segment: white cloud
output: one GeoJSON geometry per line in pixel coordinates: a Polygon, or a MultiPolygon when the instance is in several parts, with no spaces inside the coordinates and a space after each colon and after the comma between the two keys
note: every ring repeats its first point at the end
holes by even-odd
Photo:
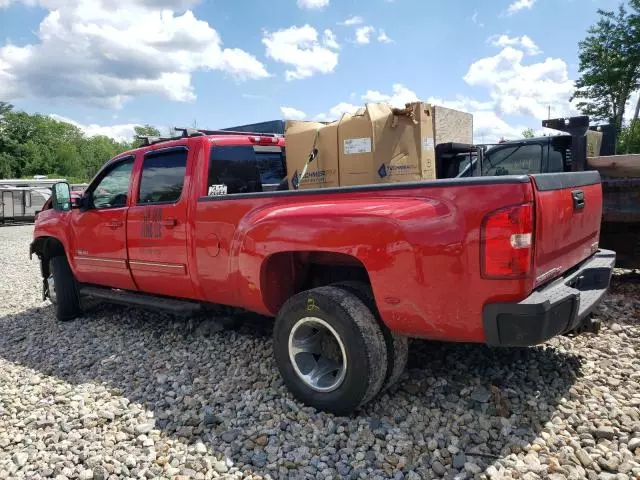
{"type": "Polygon", "coordinates": [[[514,14],[524,9],[532,9],[536,1],[537,0],[516,0],[508,6],[506,14],[509,16],[514,14]]]}
{"type": "Polygon", "coordinates": [[[356,29],[356,43],[361,44],[369,44],[371,35],[375,32],[375,28],[371,26],[365,26],[356,29]]]}
{"type": "Polygon", "coordinates": [[[481,28],[484,28],[484,23],[479,21],[478,18],[478,11],[476,10],[472,16],[471,19],[473,23],[477,25],[481,28]]]}
{"type": "Polygon", "coordinates": [[[346,102],[341,102],[334,106],[329,109],[328,113],[321,113],[315,116],[313,120],[320,121],[330,121],[337,120],[341,118],[343,114],[348,113],[353,113],[357,111],[361,106],[356,105],[346,102]]]}
{"type": "Polygon", "coordinates": [[[323,41],[324,45],[330,48],[336,49],[340,49],[340,47],[337,41],[337,39],[334,33],[329,29],[325,29],[323,35],[323,41]]]}
{"type": "Polygon", "coordinates": [[[332,72],[338,64],[338,54],[335,50],[336,46],[333,34],[328,38],[325,31],[324,45],[318,41],[318,32],[308,24],[301,27],[294,26],[274,32],[265,32],[262,41],[266,48],[267,56],[279,62],[289,65],[294,68],[285,72],[286,81],[310,77],[317,73],[326,74],[332,72]]]}
{"type": "Polygon", "coordinates": [[[492,111],[477,111],[473,113],[474,135],[474,142],[481,143],[496,143],[503,138],[506,140],[514,140],[522,137],[522,131],[527,127],[523,126],[513,127],[507,123],[498,115],[492,111]]]}
{"type": "Polygon", "coordinates": [[[285,120],[300,120],[305,119],[307,115],[303,112],[292,107],[282,106],[280,109],[285,120]]]}
{"type": "Polygon", "coordinates": [[[39,42],[20,46],[8,43],[0,48],[0,98],[12,98],[33,97],[75,102],[105,107],[119,107],[136,96],[148,94],[159,94],[176,101],[190,101],[196,97],[192,82],[192,73],[199,70],[219,70],[238,80],[265,78],[269,75],[263,64],[252,55],[238,48],[223,48],[220,36],[206,21],[200,20],[190,11],[178,14],[170,8],[186,9],[198,2],[194,0],[171,1],[167,0],[79,0],[71,2],[64,0],[22,0],[30,4],[37,4],[49,10],[36,32],[39,42]]]}
{"type": "Polygon", "coordinates": [[[401,84],[397,83],[392,86],[392,93],[388,94],[384,94],[378,91],[373,90],[369,90],[362,96],[362,100],[366,103],[386,103],[396,107],[402,108],[408,103],[419,101],[419,99],[415,92],[401,84]]]}
{"type": "Polygon", "coordinates": [[[490,36],[487,40],[487,42],[494,46],[501,47],[513,46],[522,48],[530,55],[537,55],[542,53],[542,51],[531,38],[526,35],[519,37],[514,37],[512,38],[504,34],[502,35],[496,35],[490,36]]]}
{"type": "Polygon", "coordinates": [[[364,20],[361,16],[352,16],[348,18],[343,22],[340,22],[340,25],[351,26],[363,24],[364,20]]]}
{"type": "Polygon", "coordinates": [[[109,137],[119,141],[131,141],[134,136],[134,127],[139,124],[123,124],[107,126],[104,125],[92,124],[85,125],[63,116],[55,114],[51,114],[50,117],[58,121],[71,124],[77,127],[88,136],[96,136],[101,135],[109,137]]]}
{"type": "Polygon", "coordinates": [[[297,0],[297,4],[299,8],[308,9],[321,9],[329,5],[330,0],[297,0]]]}
{"type": "Polygon", "coordinates": [[[379,32],[377,40],[382,43],[392,43],[393,41],[392,39],[388,37],[384,30],[379,30],[379,32]]]}
{"type": "Polygon", "coordinates": [[[558,116],[565,116],[575,114],[575,108],[569,100],[574,88],[573,81],[568,78],[567,65],[563,60],[555,58],[548,58],[543,62],[527,65],[523,65],[524,52],[507,46],[497,55],[480,59],[472,64],[464,77],[465,81],[472,86],[486,87],[495,104],[495,111],[500,114],[532,116],[538,119],[547,118],[547,107],[551,105],[558,116]]]}

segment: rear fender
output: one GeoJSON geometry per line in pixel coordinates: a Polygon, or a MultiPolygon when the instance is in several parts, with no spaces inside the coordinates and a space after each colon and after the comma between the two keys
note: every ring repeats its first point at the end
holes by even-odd
{"type": "Polygon", "coordinates": [[[384,315],[387,309],[381,299],[389,289],[389,282],[399,278],[417,278],[421,276],[421,262],[418,257],[421,250],[413,247],[426,240],[422,234],[433,219],[446,217],[450,211],[442,202],[421,198],[399,198],[335,200],[322,203],[301,203],[290,206],[267,207],[253,212],[240,223],[233,243],[231,272],[236,272],[236,290],[242,297],[239,302],[254,310],[274,315],[289,295],[295,292],[295,272],[298,267],[291,262],[318,261],[323,257],[346,264],[361,265],[366,269],[379,309],[385,322],[390,315],[384,315]],[[285,292],[280,299],[265,298],[266,283],[282,276],[287,277],[286,285],[272,291],[285,292]]]}

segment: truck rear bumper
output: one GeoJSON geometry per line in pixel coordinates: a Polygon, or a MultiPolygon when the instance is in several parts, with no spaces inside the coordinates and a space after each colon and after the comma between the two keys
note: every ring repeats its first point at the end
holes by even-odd
{"type": "Polygon", "coordinates": [[[595,254],[561,277],[549,284],[533,292],[529,297],[518,303],[503,303],[486,305],[483,312],[485,343],[492,346],[529,346],[542,343],[557,335],[579,328],[607,292],[616,257],[615,252],[601,249],[595,254]]]}

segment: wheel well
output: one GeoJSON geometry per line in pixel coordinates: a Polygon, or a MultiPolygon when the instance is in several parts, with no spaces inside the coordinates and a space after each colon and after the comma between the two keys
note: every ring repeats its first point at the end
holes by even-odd
{"type": "Polygon", "coordinates": [[[264,303],[272,313],[276,314],[289,297],[295,294],[305,290],[348,280],[357,280],[370,285],[370,280],[366,268],[358,258],[346,254],[331,252],[304,252],[281,252],[270,256],[263,264],[261,275],[261,290],[264,303]]]}
{"type": "Polygon", "coordinates": [[[55,256],[62,255],[66,255],[63,244],[57,239],[53,237],[40,237],[34,241],[33,248],[33,252],[37,254],[41,261],[41,271],[44,278],[48,277],[49,273],[49,259],[55,256]]]}

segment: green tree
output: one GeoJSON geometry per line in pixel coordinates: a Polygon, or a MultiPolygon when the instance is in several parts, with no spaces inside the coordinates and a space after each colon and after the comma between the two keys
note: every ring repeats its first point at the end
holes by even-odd
{"type": "MultiPolygon", "coordinates": [[[[39,174],[62,176],[81,181],[88,181],[106,161],[119,153],[131,148],[131,144],[117,141],[104,136],[88,137],[76,126],[39,114],[30,114],[20,111],[15,111],[11,105],[0,102],[0,178],[17,178],[39,174]]],[[[153,126],[148,130],[145,125],[141,133],[154,134],[153,126]]]]}
{"type": "Polygon", "coordinates": [[[134,126],[134,136],[133,147],[136,148],[142,145],[142,140],[136,137],[143,137],[147,136],[152,137],[159,137],[161,136],[160,132],[157,128],[152,126],[148,124],[143,125],[145,126],[134,126]]]}
{"type": "Polygon", "coordinates": [[[528,128],[524,130],[523,130],[522,134],[523,138],[533,138],[535,137],[535,133],[532,128],[528,128]]]}
{"type": "Polygon", "coordinates": [[[579,66],[580,76],[576,82],[576,89],[572,97],[579,100],[577,106],[584,113],[596,120],[604,120],[615,124],[619,132],[622,128],[626,102],[638,87],[640,79],[640,31],[637,27],[640,16],[640,0],[629,0],[630,12],[621,4],[616,12],[599,9],[598,13],[600,17],[596,24],[588,29],[586,38],[579,43],[579,66]]]}
{"type": "Polygon", "coordinates": [[[635,124],[631,124],[624,126],[617,140],[617,151],[620,152],[624,151],[628,153],[640,154],[640,122],[636,122],[635,124]]]}

